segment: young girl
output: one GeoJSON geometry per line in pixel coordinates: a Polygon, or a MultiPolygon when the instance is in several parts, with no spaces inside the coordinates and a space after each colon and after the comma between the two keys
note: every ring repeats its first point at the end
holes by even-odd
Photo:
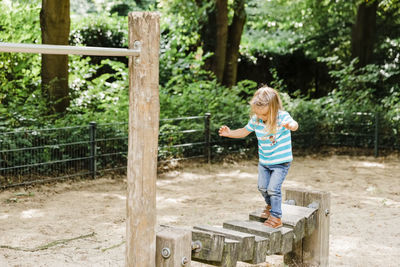
{"type": "Polygon", "coordinates": [[[282,103],[277,91],[271,88],[264,86],[256,91],[250,103],[251,111],[252,115],[247,125],[243,128],[231,130],[225,125],[219,129],[219,135],[232,138],[243,138],[255,131],[258,141],[259,160],[258,171],[258,188],[265,200],[266,206],[261,216],[265,220],[264,225],[274,228],[282,227],[281,216],[282,218],[281,204],[282,200],[281,191],[281,186],[288,172],[291,162],[293,159],[292,155],[291,136],[290,131],[296,131],[298,128],[298,124],[282,107],[282,103]]]}

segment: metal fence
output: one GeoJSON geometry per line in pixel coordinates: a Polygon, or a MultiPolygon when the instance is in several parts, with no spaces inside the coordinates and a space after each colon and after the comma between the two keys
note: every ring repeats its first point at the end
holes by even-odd
{"type": "MultiPolygon", "coordinates": [[[[126,170],[128,139],[128,122],[100,124],[93,122],[88,125],[82,126],[35,130],[6,132],[0,133],[0,188],[14,187],[65,179],[80,176],[85,176],[93,178],[108,171],[126,170]]],[[[160,120],[159,163],[164,164],[173,158],[174,160],[204,157],[210,160],[210,113],[203,116],[198,116],[160,120]],[[192,142],[181,142],[189,140],[192,142]]]]}
{"type": "MultiPolygon", "coordinates": [[[[128,134],[128,123],[124,122],[120,123],[100,124],[93,122],[88,125],[72,127],[6,132],[0,133],[0,188],[26,185],[83,176],[92,178],[110,171],[126,170],[127,160],[128,134]]],[[[400,140],[396,130],[385,124],[378,114],[370,113],[360,113],[344,114],[336,113],[329,116],[322,121],[307,124],[305,120],[301,122],[299,130],[293,133],[293,144],[295,148],[329,146],[344,146],[368,148],[377,156],[380,148],[400,149],[400,140]]],[[[160,120],[158,162],[163,165],[172,160],[204,158],[206,162],[210,162],[212,156],[228,153],[234,151],[241,151],[257,154],[257,138],[236,139],[222,138],[218,136],[217,130],[220,125],[211,123],[211,114],[207,113],[203,116],[186,117],[160,120]]]]}

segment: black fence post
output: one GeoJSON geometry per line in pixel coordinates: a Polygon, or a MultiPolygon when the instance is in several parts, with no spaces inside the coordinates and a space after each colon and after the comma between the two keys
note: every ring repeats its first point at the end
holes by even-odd
{"type": "Polygon", "coordinates": [[[375,126],[374,143],[374,156],[377,157],[378,157],[379,151],[378,152],[379,148],[379,112],[376,112],[375,115],[375,126]]]}
{"type": "Polygon", "coordinates": [[[90,160],[89,167],[92,178],[95,179],[96,175],[96,133],[97,123],[95,122],[90,122],[89,124],[89,128],[90,146],[90,160]]]}
{"type": "Polygon", "coordinates": [[[211,140],[210,125],[211,113],[205,113],[205,115],[204,120],[205,118],[204,125],[204,138],[205,144],[204,151],[204,155],[206,159],[208,164],[212,163],[211,162],[211,140]]]}

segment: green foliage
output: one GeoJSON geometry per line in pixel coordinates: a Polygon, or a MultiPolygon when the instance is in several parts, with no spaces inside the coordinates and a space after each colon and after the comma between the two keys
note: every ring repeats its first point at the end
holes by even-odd
{"type": "MultiPolygon", "coordinates": [[[[312,133],[313,145],[323,145],[330,137],[329,132],[338,131],[344,136],[349,129],[362,132],[362,125],[351,129],[351,124],[371,123],[366,117],[354,116],[354,112],[365,113],[380,111],[385,131],[388,135],[398,135],[400,127],[399,63],[400,47],[399,7],[397,2],[388,0],[380,1],[378,13],[378,25],[380,29],[375,48],[374,63],[359,69],[350,56],[351,29],[357,10],[358,0],[345,1],[283,0],[274,1],[252,0],[247,2],[247,22],[241,45],[241,65],[252,68],[249,73],[256,69],[262,83],[267,83],[282,92],[282,97],[285,107],[300,124],[299,136],[306,144],[312,133]],[[315,94],[317,85],[314,75],[315,70],[326,73],[327,77],[319,76],[319,91],[325,90],[323,96],[315,94]]],[[[227,124],[234,128],[243,126],[248,120],[248,102],[258,85],[246,77],[230,90],[218,84],[213,74],[205,69],[204,64],[211,55],[205,53],[201,37],[204,27],[215,27],[208,24],[208,15],[214,7],[213,1],[178,0],[142,1],[111,1],[81,0],[72,2],[71,44],[78,45],[114,47],[127,47],[127,20],[124,16],[128,10],[147,10],[157,8],[161,13],[160,74],[160,92],[161,118],[168,118],[204,115],[207,111],[212,114],[212,140],[219,140],[216,131],[220,124],[227,124]]],[[[0,129],[5,130],[24,126],[35,127],[86,125],[92,120],[99,123],[126,122],[128,118],[128,72],[126,59],[70,56],[70,74],[69,78],[71,105],[66,113],[49,118],[40,88],[40,55],[0,53],[0,112],[1,116],[0,129]]],[[[39,23],[40,1],[0,1],[0,42],[40,43],[40,28],[39,23]]],[[[161,130],[171,132],[181,129],[202,129],[204,120],[195,121],[165,122],[160,125],[161,130]]],[[[168,146],[177,142],[200,142],[203,138],[202,134],[193,135],[181,134],[171,135],[160,135],[160,142],[168,146]]],[[[163,156],[186,154],[188,150],[175,148],[166,152],[163,156]]],[[[123,130],[109,129],[104,133],[108,135],[120,134],[123,130]]],[[[43,158],[52,153],[43,152],[43,158]]],[[[228,1],[231,8],[234,1],[228,1]]]]}
{"type": "Polygon", "coordinates": [[[70,43],[74,45],[99,46],[102,47],[128,47],[127,35],[127,17],[119,17],[115,15],[109,16],[106,12],[99,15],[89,15],[77,20],[73,21],[72,29],[70,35],[70,43]]]}
{"type": "Polygon", "coordinates": [[[71,90],[71,103],[66,115],[58,120],[56,124],[60,126],[71,124],[76,125],[86,124],[91,121],[95,121],[101,123],[116,121],[120,122],[128,120],[128,104],[129,106],[128,93],[129,88],[128,81],[128,70],[124,63],[110,60],[103,60],[100,65],[89,64],[90,58],[83,59],[77,56],[73,57],[74,63],[70,68],[69,82],[71,90]],[[108,66],[112,71],[112,73],[106,73],[94,78],[96,76],[97,70],[104,66],[108,66]]]}
{"type": "Polygon", "coordinates": [[[74,0],[70,1],[71,7],[71,13],[74,15],[85,16],[88,14],[103,14],[108,11],[111,14],[115,13],[121,16],[126,16],[128,12],[135,11],[149,10],[153,9],[156,5],[157,0],[134,0],[136,1],[128,0],[74,0]]]}
{"type": "MultiPolygon", "coordinates": [[[[0,127],[19,127],[23,126],[28,127],[39,123],[43,114],[47,112],[40,88],[40,55],[25,54],[19,53],[0,53],[0,117],[2,122],[0,127]]],[[[12,43],[40,43],[40,33],[39,16],[40,8],[37,8],[39,1],[27,2],[0,2],[0,41],[12,43]]]]}

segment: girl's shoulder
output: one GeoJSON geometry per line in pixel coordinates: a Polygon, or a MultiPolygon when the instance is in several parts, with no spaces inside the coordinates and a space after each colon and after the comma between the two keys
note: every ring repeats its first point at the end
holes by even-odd
{"type": "Polygon", "coordinates": [[[250,117],[250,121],[253,122],[257,122],[257,116],[255,115],[253,115],[250,117]]]}
{"type": "Polygon", "coordinates": [[[262,119],[261,121],[256,115],[252,115],[250,119],[250,123],[258,125],[258,124],[262,123],[262,119]]]}
{"type": "Polygon", "coordinates": [[[291,118],[291,116],[287,111],[283,110],[279,110],[278,117],[278,119],[280,122],[290,120],[291,118]]]}
{"type": "Polygon", "coordinates": [[[283,117],[289,115],[290,115],[287,111],[283,110],[279,110],[278,113],[278,115],[283,117]]]}

